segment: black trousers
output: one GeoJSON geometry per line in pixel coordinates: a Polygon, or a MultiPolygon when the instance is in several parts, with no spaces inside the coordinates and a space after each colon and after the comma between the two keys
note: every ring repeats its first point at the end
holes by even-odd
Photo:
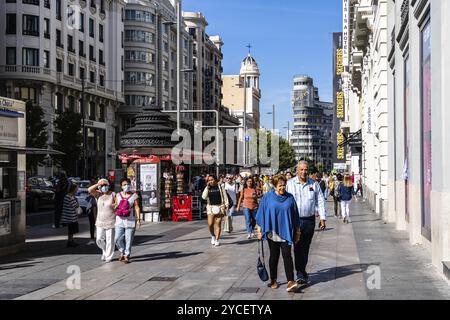
{"type": "Polygon", "coordinates": [[[95,207],[90,207],[92,208],[88,210],[88,214],[90,230],[90,235],[91,239],[95,239],[95,232],[96,228],[95,224],[96,222],[97,208],[95,207]]]}
{"type": "Polygon", "coordinates": [[[313,237],[315,229],[315,216],[305,218],[300,218],[300,233],[301,231],[300,240],[294,247],[295,267],[298,276],[305,278],[309,277],[306,271],[306,268],[308,261],[310,247],[313,237]]]}
{"type": "Polygon", "coordinates": [[[269,239],[268,238],[268,242],[270,251],[269,265],[270,273],[271,280],[275,281],[277,278],[277,273],[278,265],[280,254],[280,249],[282,254],[283,258],[284,265],[287,281],[294,281],[294,272],[292,255],[291,246],[286,242],[275,242],[269,239]]]}
{"type": "Polygon", "coordinates": [[[334,208],[335,216],[341,215],[341,210],[340,201],[337,200],[337,197],[333,197],[334,203],[334,208]]]}

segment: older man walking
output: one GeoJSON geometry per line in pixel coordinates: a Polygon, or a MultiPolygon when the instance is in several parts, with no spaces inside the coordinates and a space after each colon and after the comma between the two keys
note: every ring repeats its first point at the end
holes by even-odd
{"type": "Polygon", "coordinates": [[[301,231],[300,241],[294,246],[295,264],[297,275],[296,280],[298,284],[306,284],[308,281],[308,276],[306,269],[311,242],[314,234],[315,226],[315,218],[316,208],[318,209],[320,217],[320,223],[319,228],[323,231],[326,227],[326,220],[325,201],[324,196],[318,183],[309,178],[309,170],[307,161],[300,161],[297,167],[297,176],[288,181],[286,190],[293,195],[296,201],[300,218],[300,233],[301,231]]]}

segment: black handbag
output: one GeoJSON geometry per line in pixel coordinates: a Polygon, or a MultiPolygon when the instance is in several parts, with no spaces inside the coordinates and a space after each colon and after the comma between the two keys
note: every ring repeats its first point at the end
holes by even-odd
{"type": "Polygon", "coordinates": [[[261,280],[261,281],[265,282],[269,280],[269,276],[267,270],[265,266],[264,259],[264,242],[259,240],[258,241],[258,252],[257,269],[258,275],[261,280]],[[260,250],[260,246],[261,244],[261,248],[260,250]],[[262,251],[262,255],[261,253],[262,251]],[[261,259],[262,257],[262,261],[261,259]]]}

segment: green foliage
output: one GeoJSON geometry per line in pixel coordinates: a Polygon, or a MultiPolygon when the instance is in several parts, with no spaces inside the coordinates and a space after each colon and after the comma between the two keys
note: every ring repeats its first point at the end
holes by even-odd
{"type": "Polygon", "coordinates": [[[77,159],[78,161],[82,155],[82,145],[83,137],[82,132],[81,115],[70,110],[66,110],[55,119],[54,124],[54,129],[55,127],[53,148],[66,154],[55,157],[56,162],[66,171],[69,176],[76,174],[77,159]]]}
{"type": "MultiPolygon", "coordinates": [[[[287,140],[280,136],[279,137],[279,171],[284,171],[291,168],[295,167],[296,163],[296,157],[294,148],[291,146],[287,140]]],[[[267,135],[267,144],[268,156],[271,157],[271,137],[272,133],[268,131],[262,130],[258,130],[258,145],[259,143],[259,134],[263,134],[267,135]]],[[[258,158],[258,166],[259,164],[259,156],[258,158]]]]}
{"type": "MultiPolygon", "coordinates": [[[[48,142],[48,137],[47,128],[48,123],[44,121],[44,116],[45,114],[41,106],[33,106],[32,101],[26,101],[26,146],[30,148],[47,148],[48,142]]],[[[27,155],[26,160],[27,166],[27,170],[32,175],[36,174],[37,170],[37,166],[44,160],[45,155],[27,155]]]]}

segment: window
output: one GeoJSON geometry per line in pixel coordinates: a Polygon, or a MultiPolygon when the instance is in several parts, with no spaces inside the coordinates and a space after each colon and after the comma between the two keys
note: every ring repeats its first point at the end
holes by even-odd
{"type": "MultiPolygon", "coordinates": [[[[0,200],[4,199],[13,198],[17,197],[18,186],[17,163],[17,152],[11,152],[3,149],[0,153],[0,200]]],[[[10,216],[6,216],[7,222],[10,218],[10,216]]],[[[4,220],[2,219],[2,225],[4,220]]],[[[2,216],[5,217],[5,215],[2,216]]]]}
{"type": "Polygon", "coordinates": [[[6,47],[6,65],[16,65],[16,48],[14,47],[6,47]]]}
{"type": "Polygon", "coordinates": [[[95,57],[94,48],[91,44],[89,47],[89,58],[90,60],[95,62],[96,61],[95,57]]]}
{"type": "Polygon", "coordinates": [[[103,53],[103,50],[99,50],[99,62],[101,65],[105,65],[103,53]]]}
{"type": "Polygon", "coordinates": [[[125,10],[125,19],[128,20],[133,21],[137,21],[149,23],[154,23],[154,15],[151,13],[146,11],[136,10],[125,10]]]}
{"type": "Polygon", "coordinates": [[[51,8],[50,5],[50,0],[44,0],[44,7],[50,9],[51,8]]]}
{"type": "Polygon", "coordinates": [[[74,96],[68,96],[68,109],[72,112],[77,112],[76,107],[76,101],[74,96]]]}
{"type": "Polygon", "coordinates": [[[73,46],[73,37],[70,35],[68,35],[68,41],[67,39],[68,45],[68,51],[73,52],[75,52],[75,50],[73,46]]]}
{"type": "Polygon", "coordinates": [[[35,5],[39,6],[40,5],[40,1],[38,0],[22,0],[23,4],[28,4],[35,5]]]}
{"type": "Polygon", "coordinates": [[[63,102],[63,95],[60,93],[56,93],[55,96],[55,103],[54,101],[55,108],[55,112],[59,114],[63,112],[64,107],[63,102]]]}
{"type": "Polygon", "coordinates": [[[154,33],[137,30],[126,30],[125,33],[125,41],[131,41],[140,42],[153,43],[154,39],[153,34],[154,33]]]}
{"type": "Polygon", "coordinates": [[[100,75],[99,78],[99,82],[100,86],[104,87],[104,75],[100,75]]]}
{"type": "Polygon", "coordinates": [[[151,99],[152,98],[148,96],[130,95],[125,95],[125,101],[128,106],[141,106],[150,104],[151,99]]]}
{"type": "Polygon", "coordinates": [[[104,0],[100,0],[100,13],[105,14],[104,4],[104,0]]]}
{"type": "Polygon", "coordinates": [[[95,83],[95,72],[94,71],[90,71],[90,81],[91,83],[95,83]]]}
{"type": "Polygon", "coordinates": [[[55,0],[56,2],[56,19],[61,20],[61,0],[55,0]]]}
{"type": "Polygon", "coordinates": [[[167,42],[168,41],[164,41],[164,51],[167,52],[169,51],[169,46],[167,42]]]}
{"type": "Polygon", "coordinates": [[[56,29],[56,46],[63,48],[63,45],[61,39],[61,30],[56,29]]]}
{"type": "Polygon", "coordinates": [[[89,111],[88,117],[89,115],[89,120],[91,120],[95,121],[96,109],[96,107],[95,102],[89,102],[89,108],[88,113],[89,111]]]}
{"type": "Polygon", "coordinates": [[[16,14],[6,14],[6,34],[16,34],[16,14]]]}
{"type": "Polygon", "coordinates": [[[48,18],[44,18],[44,37],[48,39],[50,39],[50,20],[48,18]]]}
{"type": "Polygon", "coordinates": [[[23,35],[39,36],[39,16],[29,15],[23,15],[23,35]]]}
{"type": "Polygon", "coordinates": [[[99,24],[99,41],[103,43],[104,39],[104,28],[102,24],[99,24]]]}
{"type": "Polygon", "coordinates": [[[37,93],[35,88],[29,87],[21,87],[20,90],[20,97],[17,97],[18,99],[23,100],[30,100],[35,103],[37,102],[37,93]]]}
{"type": "Polygon", "coordinates": [[[126,73],[125,71],[125,83],[129,84],[133,84],[144,85],[153,86],[153,74],[144,72],[131,71],[131,72],[127,71],[126,73]]]}
{"type": "Polygon", "coordinates": [[[22,55],[22,64],[26,66],[39,66],[39,51],[38,49],[28,48],[23,48],[22,55]]]}
{"type": "Polygon", "coordinates": [[[74,64],[70,63],[68,65],[68,73],[70,76],[74,76],[74,64]]]}
{"type": "Polygon", "coordinates": [[[79,69],[79,75],[80,79],[83,79],[81,80],[85,79],[85,69],[81,67],[79,69]]]}
{"type": "Polygon", "coordinates": [[[85,54],[84,45],[84,41],[79,40],[79,55],[83,57],[87,56],[85,54]]]}
{"type": "Polygon", "coordinates": [[[121,35],[121,46],[123,49],[124,45],[124,33],[122,30],[121,35]]]}
{"type": "Polygon", "coordinates": [[[94,20],[90,18],[89,21],[89,33],[90,37],[94,38],[95,34],[94,25],[94,20]]]}
{"type": "Polygon", "coordinates": [[[50,51],[44,51],[44,57],[43,55],[44,63],[44,67],[46,68],[50,68],[50,51]]]}
{"type": "Polygon", "coordinates": [[[57,58],[56,61],[56,66],[57,72],[63,72],[62,64],[62,60],[57,58]]]}
{"type": "Polygon", "coordinates": [[[168,92],[169,88],[168,90],[169,85],[168,84],[168,80],[164,80],[163,85],[163,87],[164,91],[168,92]]]}
{"type": "Polygon", "coordinates": [[[95,8],[96,8],[95,0],[90,0],[90,7],[95,8]]]}
{"type": "Polygon", "coordinates": [[[147,52],[143,51],[136,51],[126,50],[125,53],[125,61],[130,62],[139,62],[150,63],[154,63],[155,59],[155,55],[152,53],[147,52]]]}
{"type": "Polygon", "coordinates": [[[98,119],[100,122],[104,122],[105,120],[105,107],[102,103],[100,106],[99,104],[99,110],[98,110],[99,112],[98,119]]]}
{"type": "Polygon", "coordinates": [[[82,13],[80,13],[80,29],[78,29],[82,32],[84,32],[84,14],[82,13]]]}

